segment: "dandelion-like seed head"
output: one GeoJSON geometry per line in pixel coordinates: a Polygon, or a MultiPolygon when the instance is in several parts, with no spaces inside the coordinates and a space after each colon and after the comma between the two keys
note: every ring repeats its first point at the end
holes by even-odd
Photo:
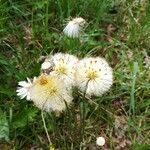
{"type": "Polygon", "coordinates": [[[70,91],[66,91],[68,90],[64,87],[64,85],[61,80],[59,80],[56,76],[48,75],[41,75],[34,83],[30,89],[31,97],[32,100],[37,107],[43,110],[50,111],[61,111],[65,109],[66,108],[66,104],[68,105],[71,103],[72,99],[72,97],[70,91]]]}
{"type": "Polygon", "coordinates": [[[79,17],[77,18],[75,18],[68,22],[67,26],[66,26],[63,31],[68,37],[72,37],[75,38],[80,36],[78,35],[80,35],[83,28],[85,24],[85,20],[83,18],[79,17]]]}
{"type": "Polygon", "coordinates": [[[67,54],[59,53],[56,54],[51,58],[54,64],[53,71],[50,72],[51,75],[55,75],[56,76],[63,81],[66,87],[69,88],[73,86],[74,86],[75,80],[75,67],[78,61],[78,57],[77,59],[75,56],[67,54]]]}
{"type": "Polygon", "coordinates": [[[113,81],[112,76],[112,70],[110,66],[108,64],[104,59],[99,57],[94,58],[90,57],[92,58],[85,58],[79,61],[76,68],[76,81],[77,85],[81,91],[86,92],[86,94],[91,95],[97,95],[97,96],[101,95],[108,90],[111,86],[113,81]]]}

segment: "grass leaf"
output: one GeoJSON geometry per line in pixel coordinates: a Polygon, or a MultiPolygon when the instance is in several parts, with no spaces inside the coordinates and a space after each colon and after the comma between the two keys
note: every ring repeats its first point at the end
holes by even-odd
{"type": "Polygon", "coordinates": [[[6,117],[6,115],[3,111],[2,113],[2,110],[0,110],[0,139],[4,139],[5,141],[9,141],[9,128],[8,121],[6,117]]]}

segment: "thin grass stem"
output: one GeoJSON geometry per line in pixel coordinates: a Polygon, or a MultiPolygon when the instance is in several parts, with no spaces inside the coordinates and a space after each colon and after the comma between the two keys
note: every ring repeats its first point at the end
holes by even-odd
{"type": "Polygon", "coordinates": [[[49,140],[49,145],[52,145],[50,137],[48,133],[48,131],[46,125],[45,119],[43,113],[43,111],[41,111],[41,115],[43,123],[44,128],[47,136],[48,142],[49,140]]]}

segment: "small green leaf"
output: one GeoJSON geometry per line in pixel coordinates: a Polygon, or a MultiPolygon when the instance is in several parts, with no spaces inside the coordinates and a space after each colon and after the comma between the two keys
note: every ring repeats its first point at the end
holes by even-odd
{"type": "Polygon", "coordinates": [[[37,114],[37,110],[33,108],[25,108],[25,109],[18,113],[13,120],[13,126],[16,128],[22,128],[28,124],[28,122],[30,122],[34,121],[34,117],[35,118],[37,114]]]}
{"type": "Polygon", "coordinates": [[[53,144],[50,144],[49,148],[51,148],[48,150],[55,150],[55,148],[53,144]]]}

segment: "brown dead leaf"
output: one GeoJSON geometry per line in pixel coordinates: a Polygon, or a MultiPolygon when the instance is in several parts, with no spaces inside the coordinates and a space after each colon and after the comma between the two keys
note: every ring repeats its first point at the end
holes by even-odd
{"type": "Polygon", "coordinates": [[[11,150],[11,146],[8,144],[0,143],[0,150],[11,150]]]}
{"type": "Polygon", "coordinates": [[[115,149],[118,150],[128,150],[131,144],[131,142],[126,135],[127,130],[128,126],[127,124],[127,120],[126,116],[122,116],[124,115],[120,116],[116,116],[115,119],[114,127],[115,125],[114,131],[115,137],[114,135],[113,141],[115,144],[115,149]]]}
{"type": "Polygon", "coordinates": [[[107,33],[109,36],[113,34],[116,29],[112,24],[109,24],[107,27],[107,33]]]}
{"type": "Polygon", "coordinates": [[[23,25],[23,36],[24,34],[23,38],[25,41],[25,42],[27,45],[28,46],[34,43],[36,48],[40,49],[43,48],[38,39],[35,39],[33,42],[32,33],[32,29],[31,25],[26,25],[28,26],[23,25]]]}
{"type": "Polygon", "coordinates": [[[114,123],[115,127],[115,134],[116,136],[121,138],[125,136],[125,132],[127,131],[127,120],[125,116],[115,116],[115,125],[114,123]]]}
{"type": "Polygon", "coordinates": [[[131,51],[127,51],[127,55],[128,59],[132,59],[133,57],[133,52],[131,51]]]}
{"type": "Polygon", "coordinates": [[[28,26],[23,26],[24,37],[23,38],[27,44],[28,45],[30,45],[32,42],[32,29],[30,25],[26,25],[28,26]]]}
{"type": "Polygon", "coordinates": [[[131,143],[132,142],[126,139],[116,139],[116,141],[115,139],[116,145],[115,149],[118,150],[128,150],[130,147],[131,143]]]}
{"type": "Polygon", "coordinates": [[[150,69],[150,56],[146,55],[144,59],[145,68],[146,68],[150,69]]]}

